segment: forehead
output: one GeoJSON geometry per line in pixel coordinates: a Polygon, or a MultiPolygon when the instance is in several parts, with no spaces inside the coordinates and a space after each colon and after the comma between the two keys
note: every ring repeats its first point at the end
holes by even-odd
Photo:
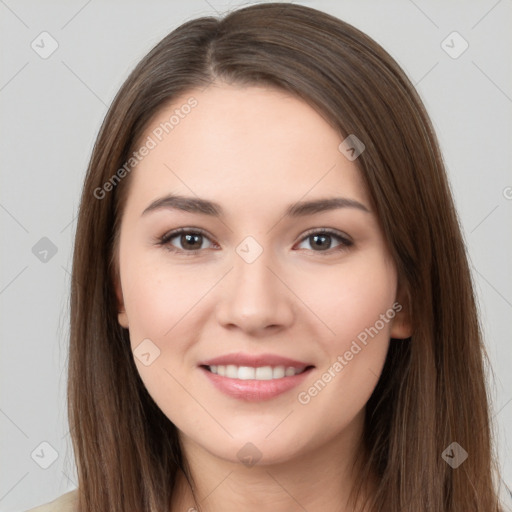
{"type": "Polygon", "coordinates": [[[368,199],[360,172],[355,163],[348,160],[338,149],[343,138],[318,112],[305,102],[280,90],[270,88],[212,84],[204,90],[192,90],[176,98],[157,113],[147,127],[136,149],[145,144],[152,147],[133,170],[128,202],[139,203],[138,207],[165,193],[178,193],[214,199],[219,202],[238,207],[256,202],[261,206],[296,201],[305,195],[313,197],[340,194],[364,201],[368,199]]]}

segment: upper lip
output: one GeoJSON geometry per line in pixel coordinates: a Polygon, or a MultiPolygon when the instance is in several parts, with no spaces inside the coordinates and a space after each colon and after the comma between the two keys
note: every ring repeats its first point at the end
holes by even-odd
{"type": "Polygon", "coordinates": [[[240,353],[232,353],[206,360],[200,363],[200,366],[225,365],[230,365],[251,367],[278,366],[301,368],[307,367],[312,365],[308,363],[281,356],[274,354],[261,354],[255,355],[240,353]]]}

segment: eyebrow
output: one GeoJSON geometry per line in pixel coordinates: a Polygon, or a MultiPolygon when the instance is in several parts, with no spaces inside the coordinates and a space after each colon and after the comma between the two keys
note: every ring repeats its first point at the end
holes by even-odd
{"type": "MultiPolygon", "coordinates": [[[[220,217],[224,215],[223,208],[216,202],[195,197],[189,197],[178,195],[170,194],[155,200],[143,211],[142,216],[154,211],[165,209],[175,209],[192,213],[220,217]]],[[[335,197],[333,198],[324,198],[315,200],[298,202],[288,206],[284,215],[291,217],[299,217],[342,208],[354,208],[369,213],[371,212],[365,205],[353,199],[341,197],[335,197]]]]}

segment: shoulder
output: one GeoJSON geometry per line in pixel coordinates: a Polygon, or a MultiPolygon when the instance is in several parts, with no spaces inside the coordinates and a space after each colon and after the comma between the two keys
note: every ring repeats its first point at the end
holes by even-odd
{"type": "Polygon", "coordinates": [[[25,512],[74,512],[77,500],[77,489],[74,490],[62,495],[53,501],[48,503],[31,509],[25,512]]]}
{"type": "Polygon", "coordinates": [[[512,486],[508,485],[502,480],[501,483],[502,485],[500,486],[499,493],[500,498],[503,512],[512,512],[512,486]]]}

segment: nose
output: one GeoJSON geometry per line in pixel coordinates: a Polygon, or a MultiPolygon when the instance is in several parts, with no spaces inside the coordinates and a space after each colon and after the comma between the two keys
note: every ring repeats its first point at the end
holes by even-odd
{"type": "Polygon", "coordinates": [[[277,267],[268,255],[269,250],[264,252],[254,261],[250,263],[235,253],[233,261],[234,268],[221,283],[216,310],[217,321],[224,327],[230,329],[238,329],[253,336],[262,335],[288,328],[293,322],[295,317],[294,296],[290,289],[285,275],[277,267]]]}

